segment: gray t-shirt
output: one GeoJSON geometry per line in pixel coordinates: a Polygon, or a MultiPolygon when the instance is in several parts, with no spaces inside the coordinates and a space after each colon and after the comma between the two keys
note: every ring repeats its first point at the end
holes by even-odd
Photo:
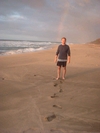
{"type": "Polygon", "coordinates": [[[67,44],[63,45],[61,45],[63,44],[59,45],[57,50],[56,55],[58,55],[58,61],[67,61],[67,56],[70,56],[70,48],[67,44]]]}

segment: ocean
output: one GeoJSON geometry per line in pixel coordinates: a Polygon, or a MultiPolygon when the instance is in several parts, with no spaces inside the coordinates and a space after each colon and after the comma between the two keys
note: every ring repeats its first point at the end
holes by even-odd
{"type": "Polygon", "coordinates": [[[0,55],[9,55],[23,53],[30,52],[34,52],[47,49],[52,48],[53,45],[56,44],[60,44],[60,42],[56,42],[44,41],[22,41],[18,40],[20,41],[16,40],[11,41],[13,40],[0,40],[0,55]]]}

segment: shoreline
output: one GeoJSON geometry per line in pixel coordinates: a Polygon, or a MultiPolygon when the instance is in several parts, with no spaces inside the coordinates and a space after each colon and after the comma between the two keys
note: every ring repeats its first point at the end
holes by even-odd
{"type": "MultiPolygon", "coordinates": [[[[47,48],[39,50],[34,51],[24,52],[12,53],[13,54],[9,53],[11,51],[9,51],[7,55],[7,53],[5,54],[6,53],[1,53],[0,56],[7,56],[12,55],[16,55],[21,54],[19,55],[23,54],[26,54],[38,52],[45,51],[50,49],[54,49],[53,48],[58,46],[59,45],[61,44],[53,44],[51,45],[47,48]]],[[[99,47],[99,45],[97,44],[84,44],[86,43],[82,44],[79,44],[75,43],[77,44],[72,43],[68,43],[70,44],[66,44],[70,46],[77,45],[75,46],[80,45],[85,45],[95,47],[99,47]]],[[[13,50],[13,52],[14,52],[14,51],[13,50]]]]}
{"type": "Polygon", "coordinates": [[[52,44],[52,45],[47,48],[46,48],[39,50],[36,49],[36,51],[32,51],[24,52],[20,52],[14,53],[15,51],[14,49],[12,54],[8,52],[11,52],[11,50],[6,53],[1,53],[0,56],[6,56],[19,54],[23,54],[27,53],[25,54],[32,53],[42,51],[49,50],[47,49],[51,49],[55,46],[59,44],[52,44]]]}
{"type": "MultiPolygon", "coordinates": [[[[2,53],[1,51],[0,56],[6,56],[19,54],[23,54],[27,53],[25,54],[32,53],[41,51],[45,51],[53,48],[61,44],[53,44],[51,45],[46,48],[40,49],[35,49],[34,51],[30,51],[24,52],[26,51],[19,52],[18,50],[18,52],[15,50],[11,50],[5,53],[2,53]]],[[[86,44],[79,44],[75,43],[77,44],[71,43],[66,44],[70,46],[75,45],[88,45],[86,44]]],[[[29,49],[33,48],[34,47],[29,47],[29,49]]],[[[94,45],[95,45],[95,44],[94,43],[94,45]]],[[[28,48],[28,47],[27,46],[27,48],[28,48]]],[[[40,48],[41,48],[41,47],[40,46],[40,48]]],[[[20,50],[20,49],[19,48],[19,50],[20,50]]],[[[24,49],[23,48],[23,50],[24,50],[24,49]]]]}

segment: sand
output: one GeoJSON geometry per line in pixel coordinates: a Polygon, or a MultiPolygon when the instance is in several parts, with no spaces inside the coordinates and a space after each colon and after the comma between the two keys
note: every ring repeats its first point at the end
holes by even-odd
{"type": "Polygon", "coordinates": [[[100,46],[80,44],[70,45],[71,53],[71,63],[67,65],[67,70],[66,79],[64,80],[61,79],[56,81],[56,72],[57,68],[54,62],[54,58],[57,47],[57,45],[51,49],[43,51],[13,55],[5,56],[0,56],[0,133],[82,133],[89,132],[96,133],[96,132],[100,133],[100,46]]]}

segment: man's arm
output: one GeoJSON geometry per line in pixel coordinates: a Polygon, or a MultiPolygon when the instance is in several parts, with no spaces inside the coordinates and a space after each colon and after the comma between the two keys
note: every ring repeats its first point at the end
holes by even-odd
{"type": "Polygon", "coordinates": [[[69,46],[68,54],[68,58],[67,63],[70,63],[71,57],[70,47],[69,46]]]}
{"type": "Polygon", "coordinates": [[[70,62],[71,57],[69,55],[68,58],[67,63],[71,63],[70,62]]]}
{"type": "Polygon", "coordinates": [[[54,63],[55,62],[56,64],[58,57],[58,55],[55,55],[54,63]]]}
{"type": "Polygon", "coordinates": [[[58,46],[55,57],[54,62],[56,63],[58,58],[59,50],[59,46],[58,46]]]}

